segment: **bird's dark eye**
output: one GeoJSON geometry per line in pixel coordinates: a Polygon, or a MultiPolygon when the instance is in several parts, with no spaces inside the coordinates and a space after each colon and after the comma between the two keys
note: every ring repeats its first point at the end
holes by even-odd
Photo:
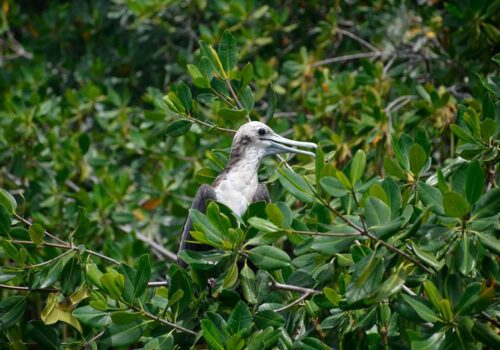
{"type": "Polygon", "coordinates": [[[266,134],[266,130],[263,128],[262,128],[258,130],[259,135],[261,135],[262,136],[266,134]]]}

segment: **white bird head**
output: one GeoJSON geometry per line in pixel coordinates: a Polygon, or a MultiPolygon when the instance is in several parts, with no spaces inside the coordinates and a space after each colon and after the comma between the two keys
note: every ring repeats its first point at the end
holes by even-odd
{"type": "Polygon", "coordinates": [[[231,154],[232,157],[253,157],[262,158],[269,155],[273,155],[281,153],[291,153],[304,154],[315,158],[315,153],[292,147],[292,146],[313,149],[318,148],[315,143],[290,140],[277,134],[268,126],[263,123],[255,121],[251,121],[241,126],[238,130],[233,140],[231,154]]]}

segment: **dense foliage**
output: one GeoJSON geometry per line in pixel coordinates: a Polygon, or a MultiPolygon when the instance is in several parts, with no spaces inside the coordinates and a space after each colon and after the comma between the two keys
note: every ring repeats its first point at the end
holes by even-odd
{"type": "Polygon", "coordinates": [[[30,1],[2,0],[0,14],[0,347],[57,349],[64,348],[120,348],[169,349],[173,348],[250,349],[500,349],[499,261],[500,57],[496,51],[500,45],[500,2],[485,0],[445,1],[209,1],[146,0],[30,1]],[[279,134],[320,144],[315,161],[305,156],[265,160],[258,177],[269,186],[273,203],[255,202],[241,219],[221,204],[211,203],[205,214],[192,210],[195,239],[214,248],[204,253],[183,252],[188,269],[177,267],[175,253],[192,198],[201,183],[210,183],[225,166],[234,129],[249,119],[265,121],[279,134]]]}

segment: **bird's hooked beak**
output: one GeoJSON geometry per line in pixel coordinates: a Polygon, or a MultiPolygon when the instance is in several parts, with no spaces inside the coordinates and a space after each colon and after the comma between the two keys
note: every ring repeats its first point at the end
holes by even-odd
{"type": "Polygon", "coordinates": [[[302,142],[289,139],[286,138],[274,133],[261,137],[261,140],[270,141],[270,146],[266,150],[265,156],[272,155],[280,153],[292,153],[308,155],[308,156],[315,157],[315,153],[308,151],[302,150],[297,148],[289,147],[290,146],[301,147],[305,148],[316,149],[317,145],[311,142],[302,142]]]}

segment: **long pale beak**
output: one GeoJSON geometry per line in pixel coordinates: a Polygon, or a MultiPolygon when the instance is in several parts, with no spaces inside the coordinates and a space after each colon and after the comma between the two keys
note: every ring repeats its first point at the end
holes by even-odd
{"type": "Polygon", "coordinates": [[[311,142],[302,142],[288,139],[277,134],[273,134],[265,137],[262,137],[261,140],[271,141],[271,144],[266,151],[266,155],[269,155],[281,153],[294,153],[307,155],[315,158],[315,153],[291,147],[288,146],[291,146],[316,149],[317,145],[311,142]]]}

